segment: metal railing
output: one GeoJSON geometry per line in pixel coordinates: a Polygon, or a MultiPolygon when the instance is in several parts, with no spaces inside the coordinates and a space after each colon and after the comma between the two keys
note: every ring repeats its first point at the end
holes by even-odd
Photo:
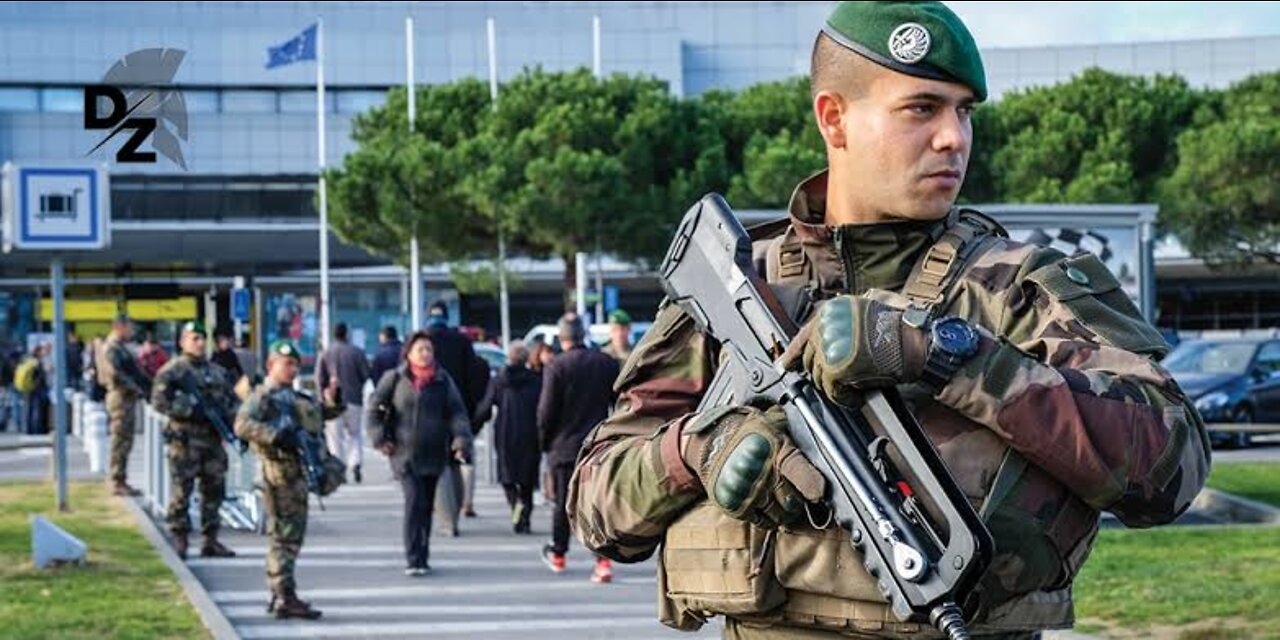
{"type": "Polygon", "coordinates": [[[1206,429],[1211,431],[1228,432],[1255,433],[1280,433],[1280,424],[1276,423],[1206,423],[1206,429]]]}
{"type": "MultiPolygon", "coordinates": [[[[229,463],[226,479],[226,494],[218,513],[223,525],[232,529],[255,531],[261,533],[265,531],[265,517],[262,495],[256,484],[259,464],[255,456],[224,444],[229,463]]],[[[142,448],[144,459],[144,485],[140,487],[145,509],[158,519],[164,518],[172,495],[172,483],[166,444],[163,436],[168,419],[145,403],[139,403],[138,416],[143,426],[142,448]]],[[[189,513],[195,517],[199,512],[197,492],[193,492],[189,513]]]]}

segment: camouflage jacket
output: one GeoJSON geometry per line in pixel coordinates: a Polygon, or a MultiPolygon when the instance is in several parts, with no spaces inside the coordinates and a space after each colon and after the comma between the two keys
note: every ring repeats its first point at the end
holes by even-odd
{"type": "Polygon", "coordinates": [[[157,373],[153,384],[150,402],[155,410],[169,417],[169,431],[182,433],[191,438],[199,438],[215,442],[221,438],[215,427],[194,409],[194,404],[183,389],[183,378],[189,375],[194,377],[197,390],[203,402],[207,402],[212,410],[219,411],[230,427],[239,404],[227,371],[206,358],[198,358],[183,354],[164,364],[157,373]]]}
{"type": "Polygon", "coordinates": [[[328,405],[323,405],[307,393],[276,385],[269,379],[252,391],[236,413],[234,429],[237,436],[248,443],[261,462],[263,480],[274,486],[282,486],[297,483],[303,479],[302,466],[296,449],[278,447],[273,444],[277,431],[281,402],[275,401],[278,394],[284,394],[282,399],[292,408],[293,418],[304,429],[315,436],[323,438],[325,420],[336,418],[341,412],[338,408],[328,405]]]}
{"type": "Polygon", "coordinates": [[[113,335],[107,338],[96,356],[96,365],[98,381],[109,390],[122,391],[135,397],[145,396],[145,381],[138,376],[145,377],[134,355],[120,339],[113,335]]]}
{"type": "Polygon", "coordinates": [[[602,352],[617,360],[618,360],[620,366],[624,365],[629,358],[634,348],[628,348],[625,352],[616,348],[612,342],[610,342],[601,349],[602,352]]]}
{"type": "MultiPolygon", "coordinates": [[[[978,628],[1011,630],[1062,627],[1072,624],[1070,584],[1090,550],[1101,511],[1111,511],[1129,527],[1168,523],[1187,508],[1204,483],[1209,467],[1208,441],[1201,419],[1172,378],[1156,363],[1168,346],[1143,319],[1105,267],[1093,257],[1069,258],[1054,250],[992,237],[958,280],[942,314],[962,316],[994,335],[935,397],[913,384],[899,389],[996,540],[996,555],[981,584],[983,607],[978,628]],[[1091,281],[1083,286],[1063,274],[1069,264],[1087,271],[1091,281]]],[[[567,500],[573,525],[586,546],[603,555],[628,563],[648,558],[672,530],[709,503],[679,455],[679,433],[717,371],[718,351],[677,306],[664,303],[650,331],[636,348],[616,382],[619,399],[613,414],[586,439],[567,500]]],[[[819,300],[846,293],[900,291],[940,222],[824,227],[825,173],[802,183],[791,200],[788,233],[797,235],[812,269],[811,283],[819,300]]],[[[765,620],[811,626],[818,622],[883,633],[919,631],[911,625],[897,625],[853,551],[844,530],[820,531],[804,524],[777,532],[774,564],[787,601],[765,620]]],[[[725,538],[713,532],[698,545],[725,538]]]]}

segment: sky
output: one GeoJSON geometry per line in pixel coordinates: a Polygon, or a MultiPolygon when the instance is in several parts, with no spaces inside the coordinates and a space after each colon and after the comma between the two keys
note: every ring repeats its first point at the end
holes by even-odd
{"type": "Polygon", "coordinates": [[[967,24],[982,48],[994,48],[1051,45],[1117,43],[1145,41],[1280,35],[1280,2],[1022,2],[955,1],[947,3],[967,24]]]}

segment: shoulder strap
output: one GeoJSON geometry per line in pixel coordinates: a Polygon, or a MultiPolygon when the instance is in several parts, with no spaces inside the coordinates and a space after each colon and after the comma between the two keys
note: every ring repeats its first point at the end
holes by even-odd
{"type": "Polygon", "coordinates": [[[798,323],[803,321],[810,311],[813,304],[815,286],[813,280],[813,266],[803,250],[803,242],[789,227],[783,234],[768,241],[765,258],[765,277],[788,316],[798,323]]]}
{"type": "Polygon", "coordinates": [[[986,244],[986,239],[1008,237],[1008,233],[998,222],[982,213],[969,209],[953,209],[949,214],[946,224],[940,229],[932,245],[913,268],[903,292],[914,306],[925,311],[925,320],[931,320],[938,309],[942,308],[953,287],[972,259],[980,253],[978,249],[986,244]]]}

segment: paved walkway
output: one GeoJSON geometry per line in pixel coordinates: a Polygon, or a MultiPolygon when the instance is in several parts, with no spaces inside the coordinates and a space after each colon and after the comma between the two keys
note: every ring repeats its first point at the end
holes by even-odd
{"type": "Polygon", "coordinates": [[[580,546],[571,549],[566,573],[554,575],[539,561],[539,549],[550,533],[549,508],[539,507],[534,511],[534,535],[513,535],[501,489],[481,481],[475,500],[479,518],[463,519],[460,538],[432,537],[430,563],[434,571],[428,578],[406,578],[401,540],[401,490],[391,479],[384,457],[367,450],[364,485],[346,485],[325,501],[326,511],[319,511],[313,497],[306,542],[298,563],[299,595],[324,611],[323,619],[315,622],[277,621],[265,612],[264,538],[250,533],[230,532],[224,541],[241,555],[233,559],[189,559],[188,564],[244,638],[336,638],[369,637],[476,638],[528,638],[534,633],[546,638],[642,638],[719,637],[714,627],[694,636],[669,630],[656,621],[654,562],[616,567],[614,584],[597,586],[589,581],[593,560],[580,546]]]}

